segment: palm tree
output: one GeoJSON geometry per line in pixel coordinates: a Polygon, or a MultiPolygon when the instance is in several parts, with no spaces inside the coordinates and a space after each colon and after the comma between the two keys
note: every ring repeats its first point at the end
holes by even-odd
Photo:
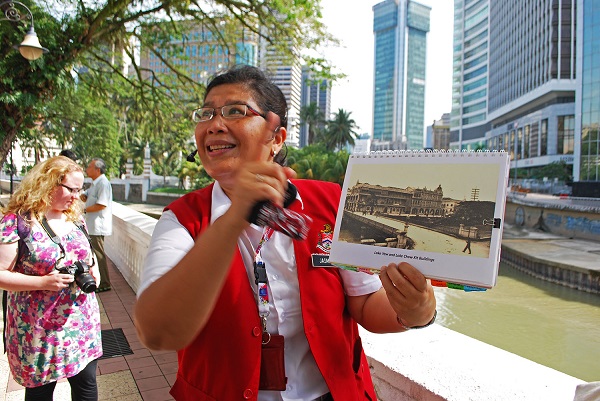
{"type": "Polygon", "coordinates": [[[326,131],[323,134],[321,138],[328,150],[332,151],[341,149],[348,144],[353,145],[355,144],[355,140],[358,136],[355,131],[358,127],[355,121],[351,117],[350,119],[351,112],[347,112],[340,108],[337,113],[334,114],[334,118],[328,122],[326,131]]]}
{"type": "Polygon", "coordinates": [[[317,131],[321,125],[325,124],[326,121],[323,112],[319,108],[317,103],[312,102],[307,106],[303,106],[300,111],[300,118],[301,124],[305,124],[308,125],[308,136],[307,145],[310,145],[315,142],[317,131]]]}

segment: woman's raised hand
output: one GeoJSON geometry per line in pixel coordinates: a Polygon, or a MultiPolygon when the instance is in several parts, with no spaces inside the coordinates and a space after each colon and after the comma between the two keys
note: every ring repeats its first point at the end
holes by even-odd
{"type": "Polygon", "coordinates": [[[245,218],[247,218],[256,203],[264,201],[269,201],[283,207],[285,193],[287,189],[287,180],[296,176],[296,173],[290,167],[283,167],[275,163],[269,162],[252,162],[246,164],[236,173],[235,184],[229,194],[228,194],[232,202],[232,209],[245,218]]]}

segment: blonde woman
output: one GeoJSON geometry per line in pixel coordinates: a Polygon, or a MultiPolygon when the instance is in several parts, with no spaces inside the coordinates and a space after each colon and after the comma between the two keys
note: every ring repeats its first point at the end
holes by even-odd
{"type": "Polygon", "coordinates": [[[100,278],[94,263],[93,253],[83,224],[82,203],[79,198],[84,179],[83,169],[68,157],[56,156],[36,165],[25,177],[5,208],[0,223],[0,288],[7,291],[5,342],[10,369],[16,381],[26,387],[25,400],[51,400],[58,380],[67,378],[71,386],[72,400],[98,400],[96,378],[97,360],[102,354],[99,308],[93,289],[100,278]]]}

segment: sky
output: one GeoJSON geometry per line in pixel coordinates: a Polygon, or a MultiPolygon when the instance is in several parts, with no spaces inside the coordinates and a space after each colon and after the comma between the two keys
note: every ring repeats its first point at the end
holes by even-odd
{"type": "MultiPolygon", "coordinates": [[[[343,42],[340,48],[328,49],[325,55],[337,68],[333,71],[344,73],[347,77],[335,83],[332,88],[331,111],[336,112],[341,108],[348,112],[358,125],[357,133],[372,132],[373,98],[373,67],[374,53],[373,14],[372,7],[384,0],[321,0],[323,20],[328,27],[328,31],[343,42]]],[[[454,0],[421,0],[418,2],[431,7],[430,22],[430,31],[427,37],[427,57],[425,111],[425,126],[431,125],[434,120],[440,119],[443,114],[451,111],[453,11],[454,0]]]]}

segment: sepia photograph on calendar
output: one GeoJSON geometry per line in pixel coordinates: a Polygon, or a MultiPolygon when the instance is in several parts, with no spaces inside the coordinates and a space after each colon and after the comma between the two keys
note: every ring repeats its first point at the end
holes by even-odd
{"type": "Polygon", "coordinates": [[[348,162],[329,260],[335,266],[344,269],[377,273],[384,264],[405,262],[410,263],[431,279],[486,288],[495,286],[498,271],[509,168],[509,158],[506,152],[448,152],[398,151],[351,155],[348,162]]]}

